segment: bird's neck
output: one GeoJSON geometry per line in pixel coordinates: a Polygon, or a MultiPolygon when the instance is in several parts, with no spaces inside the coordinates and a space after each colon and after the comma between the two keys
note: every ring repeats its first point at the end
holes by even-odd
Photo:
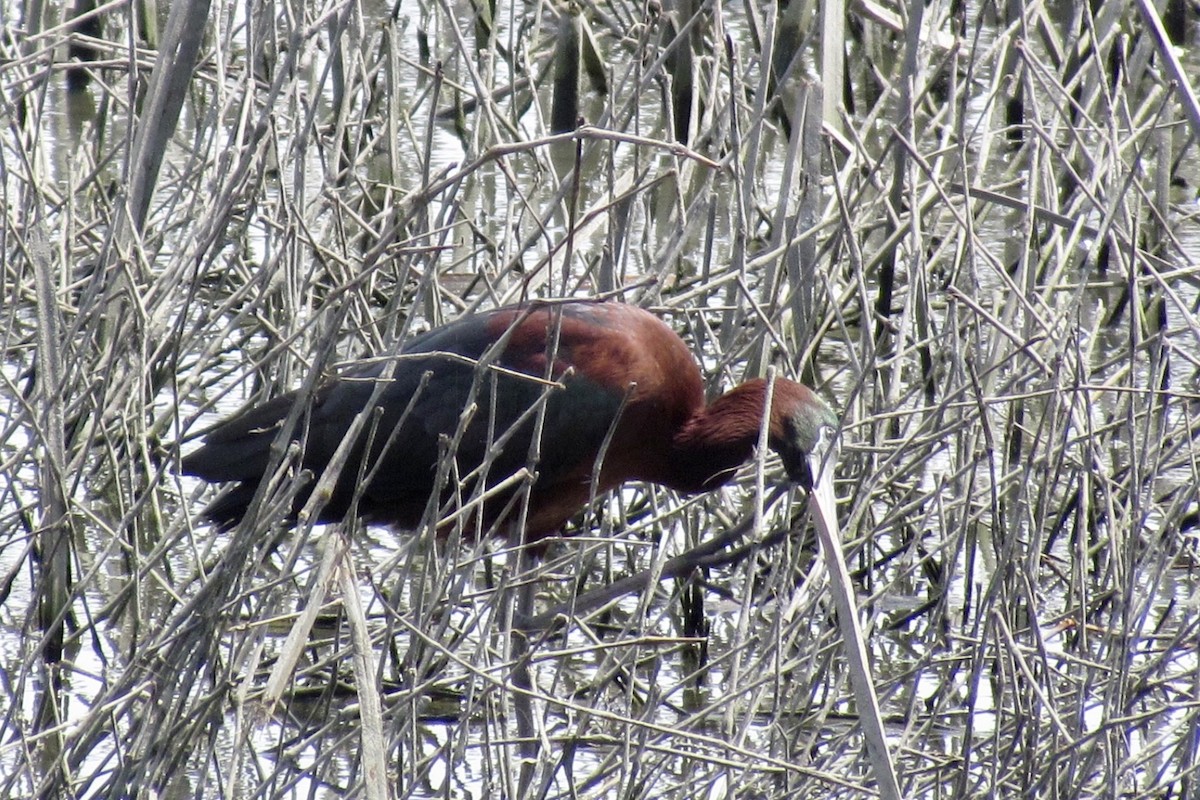
{"type": "MultiPolygon", "coordinates": [[[[763,379],[752,379],[722,395],[687,421],[674,438],[671,465],[671,480],[663,482],[672,488],[686,492],[696,492],[710,490],[731,480],[737,468],[750,458],[759,439],[766,399],[767,385],[763,379]]],[[[779,423],[773,419],[773,427],[779,423]]]]}

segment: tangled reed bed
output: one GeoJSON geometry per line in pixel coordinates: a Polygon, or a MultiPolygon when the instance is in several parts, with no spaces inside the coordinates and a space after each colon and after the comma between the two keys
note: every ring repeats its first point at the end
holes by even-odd
{"type": "Polygon", "coordinates": [[[844,414],[839,509],[897,772],[905,796],[1176,797],[1196,792],[1198,704],[1197,252],[1194,63],[1195,17],[1184,4],[1027,5],[851,5],[845,64],[837,62],[838,14],[819,21],[807,7],[606,4],[588,7],[346,4],[292,8],[174,3],[160,33],[130,6],[65,21],[7,13],[0,55],[2,183],[0,377],[0,791],[7,796],[232,795],[515,796],[531,774],[534,794],[553,797],[860,797],[874,792],[839,643],[800,506],[763,504],[754,469],[723,493],[690,500],[638,486],[596,503],[530,577],[546,609],[750,520],[757,538],[791,532],[742,561],[643,591],[535,643],[532,666],[540,745],[533,763],[520,762],[505,601],[516,581],[502,547],[379,530],[258,527],[218,536],[198,520],[207,489],[176,475],[180,451],[215,416],[469,310],[535,296],[618,296],[658,309],[694,346],[716,389],[773,366],[815,384],[844,414]]]}

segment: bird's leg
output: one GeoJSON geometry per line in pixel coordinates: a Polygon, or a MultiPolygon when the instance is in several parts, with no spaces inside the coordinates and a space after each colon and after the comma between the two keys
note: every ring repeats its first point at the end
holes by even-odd
{"type": "MultiPolygon", "coordinates": [[[[793,530],[785,527],[761,540],[738,544],[755,526],[754,519],[750,518],[726,532],[666,561],[660,569],[647,569],[576,597],[564,605],[536,615],[520,610],[514,615],[514,626],[529,633],[541,632],[544,637],[561,625],[566,618],[578,617],[603,607],[627,595],[644,591],[655,583],[688,576],[696,569],[710,568],[739,562],[757,550],[775,545],[791,534],[793,530]]],[[[787,487],[776,487],[765,501],[766,506],[772,505],[787,491],[787,487]]],[[[528,609],[532,613],[532,601],[528,609]]]]}
{"type": "Polygon", "coordinates": [[[528,619],[534,612],[535,587],[530,575],[534,560],[529,547],[525,546],[520,530],[515,530],[509,537],[511,552],[515,553],[515,564],[510,574],[509,591],[515,592],[514,602],[507,604],[508,611],[505,615],[505,626],[509,641],[509,654],[511,666],[512,704],[516,719],[519,741],[518,752],[520,764],[517,797],[527,797],[533,781],[536,766],[539,760],[538,736],[534,716],[534,699],[530,665],[531,655],[528,636],[519,624],[519,620],[528,619]]]}

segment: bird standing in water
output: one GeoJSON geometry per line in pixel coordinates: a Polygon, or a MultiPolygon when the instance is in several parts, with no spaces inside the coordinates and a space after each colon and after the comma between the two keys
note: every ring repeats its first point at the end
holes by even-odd
{"type": "MultiPolygon", "coordinates": [[[[840,549],[831,474],[838,421],[832,410],[808,388],[787,379],[746,381],[705,405],[701,373],[685,343],[666,324],[645,310],[619,303],[570,302],[518,305],[467,316],[408,341],[398,356],[355,364],[305,397],[294,391],[244,411],[208,431],[203,446],[183,458],[183,471],[213,482],[234,483],[204,513],[221,527],[233,527],[248,513],[261,483],[275,472],[285,426],[298,446],[300,469],[319,474],[339,459],[343,462],[316,520],[331,523],[351,516],[411,529],[436,519],[442,531],[459,519],[473,535],[517,531],[530,543],[555,533],[595,497],[632,479],[655,483],[686,493],[706,492],[727,482],[752,455],[765,424],[768,444],[779,455],[788,478],[806,488],[830,578],[868,748],[883,797],[900,798],[861,632],[851,582],[840,549]]],[[[536,745],[527,644],[517,635],[513,645],[513,683],[525,690],[514,699],[524,755],[521,786],[528,787],[536,745]]],[[[534,624],[532,584],[525,583],[517,596],[517,615],[534,624]]],[[[693,567],[685,554],[644,576],[662,579],[676,560],[682,574],[693,567]]],[[[311,484],[297,490],[290,510],[295,518],[314,490],[311,484]]],[[[641,579],[635,575],[609,588],[629,592],[641,579]]],[[[570,606],[579,612],[589,603],[579,598],[570,606]]],[[[528,550],[521,548],[517,562],[529,562],[528,550]]],[[[598,603],[615,594],[603,591],[598,603]]]]}
{"type": "MultiPolygon", "coordinates": [[[[445,519],[478,493],[488,492],[467,516],[473,535],[501,532],[520,518],[522,481],[505,481],[527,466],[532,469],[523,529],[528,542],[554,534],[593,498],[630,480],[656,483],[684,493],[706,492],[727,482],[752,455],[762,427],[768,389],[766,380],[752,378],[705,405],[701,373],[686,344],[663,321],[643,309],[620,303],[572,302],[513,306],[467,316],[409,340],[398,357],[358,363],[316,389],[292,436],[300,445],[299,467],[320,475],[365,409],[369,410],[317,521],[333,522],[355,513],[367,521],[414,529],[425,519],[445,519]]],[[[183,458],[183,472],[214,482],[235,483],[204,512],[219,525],[230,528],[241,520],[273,463],[272,446],[299,397],[295,391],[252,407],[208,430],[202,447],[183,458]]],[[[830,407],[805,386],[786,379],[775,380],[766,432],[790,479],[811,491],[839,422],[830,407]]],[[[297,514],[312,492],[311,484],[297,491],[291,513],[297,514]]]]}

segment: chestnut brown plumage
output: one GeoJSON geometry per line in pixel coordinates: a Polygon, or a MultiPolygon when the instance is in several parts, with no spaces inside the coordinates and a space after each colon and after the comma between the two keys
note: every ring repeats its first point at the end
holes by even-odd
{"type": "MultiPolygon", "coordinates": [[[[648,311],[620,303],[571,302],[507,307],[467,316],[410,340],[397,358],[358,363],[316,390],[292,437],[301,444],[300,467],[320,475],[364,408],[375,404],[318,519],[335,522],[353,511],[367,520],[409,528],[419,525],[433,496],[444,514],[480,488],[493,488],[527,465],[534,471],[524,529],[530,541],[556,532],[594,496],[634,479],[694,494],[721,486],[751,457],[763,422],[768,384],[760,378],[747,381],[705,405],[700,371],[687,346],[670,327],[648,311]],[[442,487],[436,485],[439,464],[452,467],[442,487]],[[473,415],[462,414],[473,403],[473,415]]],[[[210,481],[234,483],[204,513],[222,527],[241,521],[272,462],[272,445],[299,396],[291,392],[248,409],[208,430],[203,446],[183,458],[183,471],[210,481]]],[[[790,479],[812,489],[818,442],[831,441],[838,419],[808,387],[780,378],[774,384],[767,434],[790,479]]],[[[515,487],[495,492],[472,518],[477,532],[497,531],[516,518],[515,487]]],[[[297,492],[292,512],[297,513],[311,492],[311,484],[297,492]]]]}

